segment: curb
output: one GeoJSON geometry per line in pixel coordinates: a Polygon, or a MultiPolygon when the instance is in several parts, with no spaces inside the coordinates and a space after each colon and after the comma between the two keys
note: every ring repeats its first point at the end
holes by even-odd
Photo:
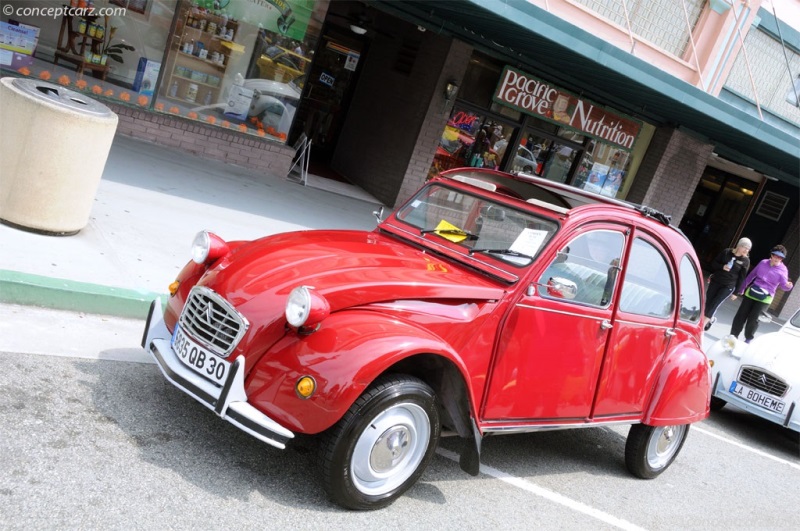
{"type": "Polygon", "coordinates": [[[151,301],[159,296],[165,304],[166,294],[132,290],[41,276],[6,270],[0,270],[0,302],[4,303],[34,306],[63,310],[138,319],[144,320],[147,316],[151,301]]]}

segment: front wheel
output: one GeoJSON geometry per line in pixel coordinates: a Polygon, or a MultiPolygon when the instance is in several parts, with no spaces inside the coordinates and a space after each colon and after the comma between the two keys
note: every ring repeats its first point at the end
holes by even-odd
{"type": "Polygon", "coordinates": [[[332,501],[346,508],[360,510],[377,509],[389,505],[417,481],[432,458],[440,436],[440,423],[434,391],[424,382],[414,377],[403,375],[395,375],[380,378],[358,398],[341,420],[328,432],[322,446],[323,483],[327,494],[332,501]]]}
{"type": "Polygon", "coordinates": [[[689,425],[661,426],[655,427],[642,424],[636,424],[631,426],[626,442],[625,459],[628,470],[635,476],[645,479],[653,479],[669,467],[680,451],[688,435],[689,425]]]}

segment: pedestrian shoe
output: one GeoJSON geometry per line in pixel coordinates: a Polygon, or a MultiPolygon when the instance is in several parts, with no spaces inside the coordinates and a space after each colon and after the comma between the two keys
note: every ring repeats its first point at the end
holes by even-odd
{"type": "Polygon", "coordinates": [[[716,321],[716,317],[712,317],[710,321],[704,326],[704,331],[708,331],[713,325],[716,321]]]}

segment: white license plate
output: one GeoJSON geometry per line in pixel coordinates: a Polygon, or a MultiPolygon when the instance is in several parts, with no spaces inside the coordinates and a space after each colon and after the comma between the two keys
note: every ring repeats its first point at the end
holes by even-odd
{"type": "Polygon", "coordinates": [[[766,409],[780,413],[784,412],[785,403],[775,399],[764,393],[750,388],[738,382],[735,381],[730,384],[729,392],[766,409]]]}
{"type": "Polygon", "coordinates": [[[185,334],[180,326],[176,324],[171,343],[172,349],[181,361],[185,365],[204,377],[214,382],[221,384],[223,383],[230,367],[230,363],[209,351],[191,339],[185,334]]]}

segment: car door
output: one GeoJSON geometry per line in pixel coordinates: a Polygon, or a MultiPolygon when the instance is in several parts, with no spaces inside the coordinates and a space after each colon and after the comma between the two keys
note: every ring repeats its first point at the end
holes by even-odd
{"type": "Polygon", "coordinates": [[[599,383],[592,418],[608,416],[638,416],[642,411],[643,405],[652,389],[663,356],[674,334],[676,289],[675,274],[667,250],[655,239],[646,233],[636,232],[633,239],[628,257],[621,274],[623,278],[615,317],[599,383]]]}
{"type": "Polygon", "coordinates": [[[589,417],[612,319],[612,300],[616,289],[618,265],[625,247],[627,227],[604,223],[585,227],[568,235],[550,256],[546,267],[533,277],[533,281],[512,307],[504,320],[489,377],[482,415],[484,421],[560,419],[576,419],[589,417]]]}

